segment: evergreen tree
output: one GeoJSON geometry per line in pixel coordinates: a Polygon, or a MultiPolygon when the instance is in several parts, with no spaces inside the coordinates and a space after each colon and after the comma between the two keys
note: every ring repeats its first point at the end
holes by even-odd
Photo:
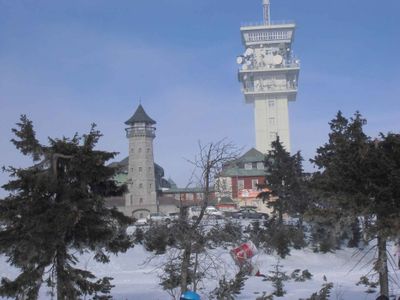
{"type": "Polygon", "coordinates": [[[299,152],[292,156],[284,148],[280,141],[278,136],[276,141],[271,144],[272,148],[266,156],[265,164],[267,169],[266,182],[268,188],[272,191],[271,194],[275,199],[271,201],[268,204],[278,216],[278,223],[282,224],[284,214],[295,215],[299,215],[302,217],[307,208],[308,199],[302,166],[302,162],[303,160],[299,152]]]}
{"type": "Polygon", "coordinates": [[[89,133],[82,136],[75,135],[72,139],[49,139],[49,146],[44,146],[38,142],[31,122],[24,114],[17,124],[18,128],[12,130],[17,138],[11,141],[23,154],[31,156],[34,162],[40,162],[28,168],[6,168],[12,179],[2,187],[10,193],[0,204],[0,221],[3,225],[0,235],[0,253],[6,255],[10,264],[20,269],[20,274],[13,280],[1,278],[0,295],[20,299],[37,299],[40,287],[45,283],[56,290],[58,300],[73,299],[81,299],[83,295],[93,295],[94,299],[106,299],[112,287],[109,276],[97,280],[91,272],[76,267],[78,260],[77,254],[91,251],[95,252],[95,260],[104,263],[109,261],[109,254],[127,250],[131,245],[125,229],[131,220],[114,209],[105,208],[105,197],[122,193],[124,189],[118,188],[112,179],[115,170],[104,165],[108,160],[114,157],[115,153],[100,151],[94,149],[101,135],[93,124],[89,133]]]}
{"type": "Polygon", "coordinates": [[[381,135],[379,140],[371,140],[363,131],[363,126],[367,123],[358,112],[348,121],[339,111],[336,117],[330,124],[331,130],[328,143],[317,149],[317,155],[313,161],[320,170],[314,178],[315,183],[319,188],[321,197],[326,203],[319,202],[319,207],[332,209],[337,213],[353,221],[355,217],[363,217],[369,236],[377,236],[378,259],[374,266],[379,275],[381,294],[388,295],[388,277],[386,247],[386,242],[388,238],[397,236],[399,231],[400,205],[400,135],[396,134],[381,135]]]}

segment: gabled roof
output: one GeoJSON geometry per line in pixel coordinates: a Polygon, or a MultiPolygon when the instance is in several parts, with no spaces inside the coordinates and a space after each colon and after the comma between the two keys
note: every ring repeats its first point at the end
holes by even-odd
{"type": "Polygon", "coordinates": [[[245,162],[243,163],[250,162],[263,162],[265,159],[265,155],[263,154],[259,151],[254,148],[252,148],[248,151],[237,160],[239,162],[245,162]]]}
{"type": "Polygon", "coordinates": [[[264,162],[265,158],[264,154],[254,148],[252,148],[237,159],[230,162],[223,166],[223,170],[219,175],[222,177],[233,177],[237,176],[250,177],[254,177],[265,176],[265,168],[259,169],[258,168],[254,169],[255,168],[247,169],[243,167],[247,163],[252,163],[250,164],[264,162]]]}
{"type": "Polygon", "coordinates": [[[130,119],[125,122],[126,125],[132,125],[135,123],[143,123],[150,124],[152,125],[157,123],[154,120],[150,118],[144,110],[141,104],[140,103],[134,114],[130,119]]]}

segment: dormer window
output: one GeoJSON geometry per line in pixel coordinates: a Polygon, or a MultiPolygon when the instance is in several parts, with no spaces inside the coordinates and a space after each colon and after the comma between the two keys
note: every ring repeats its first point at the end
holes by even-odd
{"type": "Polygon", "coordinates": [[[252,168],[252,163],[246,163],[245,162],[244,167],[246,170],[251,170],[252,168]]]}

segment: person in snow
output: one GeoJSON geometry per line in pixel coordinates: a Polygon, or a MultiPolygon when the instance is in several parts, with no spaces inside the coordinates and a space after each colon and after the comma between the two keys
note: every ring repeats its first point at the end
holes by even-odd
{"type": "Polygon", "coordinates": [[[396,258],[397,256],[397,265],[400,270],[400,242],[399,240],[396,244],[395,242],[394,255],[396,258]]]}

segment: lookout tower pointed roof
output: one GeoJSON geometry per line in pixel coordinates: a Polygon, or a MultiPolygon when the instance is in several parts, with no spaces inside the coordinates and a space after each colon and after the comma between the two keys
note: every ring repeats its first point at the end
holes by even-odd
{"type": "Polygon", "coordinates": [[[140,103],[139,105],[135,112],[131,118],[124,123],[127,125],[132,125],[135,123],[143,123],[153,125],[157,123],[147,115],[147,114],[140,103]]]}

